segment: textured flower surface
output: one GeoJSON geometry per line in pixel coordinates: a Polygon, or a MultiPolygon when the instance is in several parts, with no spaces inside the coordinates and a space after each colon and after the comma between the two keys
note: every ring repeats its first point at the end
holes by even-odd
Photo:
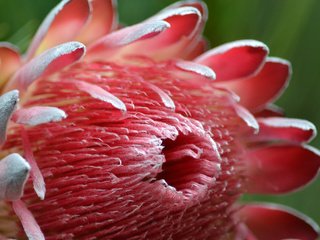
{"type": "Polygon", "coordinates": [[[311,219],[287,207],[271,204],[241,204],[237,201],[244,193],[283,194],[299,189],[316,177],[320,164],[320,153],[306,144],[317,134],[314,125],[308,121],[283,117],[282,111],[272,104],[281,94],[288,84],[291,73],[290,62],[270,56],[267,46],[256,40],[240,40],[206,51],[206,43],[202,35],[207,16],[206,5],[200,1],[184,1],[175,3],[142,23],[128,27],[120,27],[117,21],[116,2],[111,0],[64,0],[48,14],[32,41],[25,55],[20,56],[15,47],[8,43],[0,43],[0,142],[1,146],[0,177],[0,238],[59,239],[235,239],[240,240],[317,239],[320,229],[311,219]]]}

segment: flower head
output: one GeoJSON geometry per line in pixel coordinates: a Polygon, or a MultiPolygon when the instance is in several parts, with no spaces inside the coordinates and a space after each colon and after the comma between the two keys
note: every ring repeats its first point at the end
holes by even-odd
{"type": "Polygon", "coordinates": [[[280,194],[295,191],[309,182],[316,176],[320,165],[320,153],[308,145],[316,133],[314,125],[308,121],[284,118],[280,110],[272,104],[287,86],[291,73],[290,63],[285,60],[268,56],[268,47],[259,41],[243,40],[228,43],[208,51],[202,33],[207,16],[206,5],[200,1],[185,1],[174,4],[141,23],[133,26],[120,28],[117,23],[116,2],[111,0],[65,0],[52,10],[41,25],[24,56],[20,57],[15,48],[7,43],[0,44],[0,81],[2,92],[0,99],[0,141],[1,145],[0,178],[0,234],[5,237],[22,237],[26,235],[30,239],[282,239],[317,239],[319,229],[310,219],[291,209],[271,204],[242,204],[236,202],[243,193],[280,194]]]}

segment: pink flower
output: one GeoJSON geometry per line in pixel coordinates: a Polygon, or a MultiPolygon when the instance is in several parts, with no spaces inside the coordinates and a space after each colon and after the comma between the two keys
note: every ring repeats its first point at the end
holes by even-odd
{"type": "Polygon", "coordinates": [[[205,3],[198,1],[180,1],[141,23],[130,27],[118,28],[115,0],[65,0],[52,10],[38,30],[26,54],[21,58],[15,48],[7,43],[0,44],[0,84],[3,93],[0,99],[0,141],[2,145],[0,167],[0,233],[2,237],[38,239],[269,239],[316,239],[320,230],[310,219],[286,207],[270,204],[242,204],[236,202],[243,193],[280,194],[295,191],[311,181],[317,174],[320,164],[320,152],[307,145],[316,133],[314,125],[308,121],[284,118],[280,110],[272,105],[286,87],[291,75],[290,63],[284,60],[268,56],[268,48],[263,43],[253,40],[242,40],[229,43],[205,52],[206,44],[201,36],[207,16],[205,3]]]}

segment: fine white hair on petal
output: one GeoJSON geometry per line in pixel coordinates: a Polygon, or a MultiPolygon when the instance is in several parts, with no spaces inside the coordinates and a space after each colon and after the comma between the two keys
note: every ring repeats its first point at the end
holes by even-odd
{"type": "Polygon", "coordinates": [[[15,200],[20,199],[23,193],[24,186],[29,176],[29,173],[31,168],[28,162],[17,153],[13,153],[4,158],[0,162],[0,200],[15,200]]]}
{"type": "Polygon", "coordinates": [[[6,93],[1,96],[0,97],[0,145],[1,145],[5,142],[6,136],[7,125],[10,118],[15,109],[16,105],[19,100],[19,91],[17,90],[13,90],[11,91],[6,93]]]}
{"type": "Polygon", "coordinates": [[[136,31],[130,32],[121,39],[120,40],[117,44],[121,46],[126,45],[127,45],[144,37],[150,34],[155,33],[153,34],[159,33],[170,27],[170,25],[168,22],[164,21],[160,20],[162,21],[156,21],[146,22],[141,24],[141,27],[137,28],[136,31]]]}
{"type": "Polygon", "coordinates": [[[214,80],[216,77],[215,73],[214,72],[211,68],[208,67],[194,62],[182,61],[178,61],[176,64],[177,67],[181,69],[199,74],[207,78],[214,80]]]}
{"type": "Polygon", "coordinates": [[[36,80],[42,76],[48,75],[60,70],[64,67],[68,66],[82,58],[85,53],[85,47],[82,43],[78,42],[67,42],[54,47],[44,52],[31,60],[17,71],[5,89],[9,89],[13,87],[24,90],[36,80]]]}
{"type": "Polygon", "coordinates": [[[17,123],[27,125],[33,126],[45,123],[61,121],[61,120],[66,118],[67,117],[66,113],[62,110],[58,108],[55,107],[37,106],[36,107],[24,108],[17,110],[13,115],[12,120],[17,123]]]}
{"type": "Polygon", "coordinates": [[[285,59],[284,59],[277,57],[267,57],[266,61],[267,60],[269,62],[280,63],[280,64],[288,66],[288,72],[289,70],[288,79],[289,80],[292,74],[292,67],[291,62],[285,59]]]}
{"type": "Polygon", "coordinates": [[[118,98],[112,94],[108,92],[102,88],[96,85],[91,84],[86,82],[80,81],[74,81],[75,84],[78,89],[89,94],[92,97],[99,100],[109,103],[116,108],[122,111],[126,111],[127,110],[125,104],[118,98]]]}
{"type": "Polygon", "coordinates": [[[38,29],[27,51],[26,58],[28,61],[35,55],[39,53],[38,51],[41,47],[41,51],[45,50],[61,43],[70,41],[76,37],[82,27],[85,25],[89,18],[91,13],[91,8],[88,0],[62,0],[56,7],[51,10],[42,23],[38,29]],[[74,25],[72,27],[67,25],[67,31],[63,31],[63,27],[59,26],[60,27],[55,26],[57,22],[61,25],[64,24],[73,23],[74,25]],[[66,15],[71,19],[63,19],[66,15]],[[42,46],[44,41],[46,43],[42,46]],[[63,21],[61,21],[61,17],[62,17],[63,21]],[[49,44],[47,40],[50,40],[49,44]]]}
{"type": "Polygon", "coordinates": [[[316,131],[316,128],[314,124],[306,120],[290,118],[276,117],[270,117],[266,118],[259,118],[259,121],[261,121],[269,126],[276,127],[291,127],[298,128],[304,130],[311,130],[316,131]]]}
{"type": "Polygon", "coordinates": [[[166,107],[171,109],[174,110],[175,110],[175,106],[174,102],[170,96],[162,90],[156,86],[152,84],[147,84],[149,87],[159,95],[162,101],[166,107]]]}
{"type": "Polygon", "coordinates": [[[248,46],[249,47],[260,48],[264,49],[268,54],[269,52],[269,48],[263,43],[259,41],[255,40],[247,39],[243,39],[245,40],[239,40],[227,43],[226,43],[215,48],[214,48],[201,56],[201,59],[196,59],[196,61],[201,61],[202,58],[206,58],[207,55],[221,54],[226,52],[234,48],[244,47],[248,46]]]}
{"type": "Polygon", "coordinates": [[[109,51],[115,50],[117,48],[126,46],[140,40],[151,38],[159,34],[169,28],[171,26],[168,22],[161,20],[155,20],[153,21],[145,22],[118,30],[103,37],[99,39],[91,45],[89,45],[87,58],[90,57],[94,59],[101,57],[104,59],[107,55],[109,51]]]}
{"type": "Polygon", "coordinates": [[[287,69],[287,76],[282,87],[278,92],[273,98],[268,101],[273,102],[274,102],[282,95],[289,85],[292,75],[292,66],[290,62],[288,60],[277,57],[267,57],[266,59],[266,63],[274,63],[282,65],[286,67],[287,69]]]}
{"type": "Polygon", "coordinates": [[[254,116],[245,108],[238,104],[233,104],[234,109],[236,113],[247,125],[249,127],[253,129],[255,134],[259,132],[259,125],[254,116]]]}
{"type": "Polygon", "coordinates": [[[194,28],[194,29],[190,34],[189,36],[194,36],[194,35],[197,31],[200,25],[202,20],[201,18],[202,16],[200,11],[196,8],[188,6],[184,6],[186,7],[173,8],[169,8],[165,9],[157,14],[146,20],[146,21],[155,20],[165,20],[171,17],[176,16],[183,16],[192,14],[196,14],[198,17],[199,18],[195,27],[194,28]]]}

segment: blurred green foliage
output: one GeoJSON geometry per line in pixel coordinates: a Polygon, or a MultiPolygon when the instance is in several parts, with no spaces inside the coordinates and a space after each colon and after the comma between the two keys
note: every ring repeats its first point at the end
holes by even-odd
{"type": "MultiPolygon", "coordinates": [[[[288,59],[292,62],[294,73],[290,86],[285,93],[277,103],[286,110],[286,116],[307,119],[320,126],[320,102],[319,98],[320,86],[320,17],[319,13],[320,7],[320,0],[243,0],[239,1],[229,0],[206,0],[209,10],[209,19],[204,33],[213,46],[239,39],[256,39],[264,42],[271,48],[271,55],[288,59]]],[[[26,0],[14,0],[8,1],[0,0],[0,40],[13,42],[19,46],[21,50],[25,50],[33,34],[49,10],[60,1],[26,0]]],[[[246,196],[243,201],[268,201],[277,202],[291,206],[307,214],[320,223],[320,180],[318,180],[301,191],[284,196],[246,196]]],[[[125,24],[132,24],[140,21],[150,16],[174,1],[170,0],[119,0],[120,21],[125,24]]],[[[320,143],[319,137],[313,141],[312,145],[319,147],[320,143]]]]}

